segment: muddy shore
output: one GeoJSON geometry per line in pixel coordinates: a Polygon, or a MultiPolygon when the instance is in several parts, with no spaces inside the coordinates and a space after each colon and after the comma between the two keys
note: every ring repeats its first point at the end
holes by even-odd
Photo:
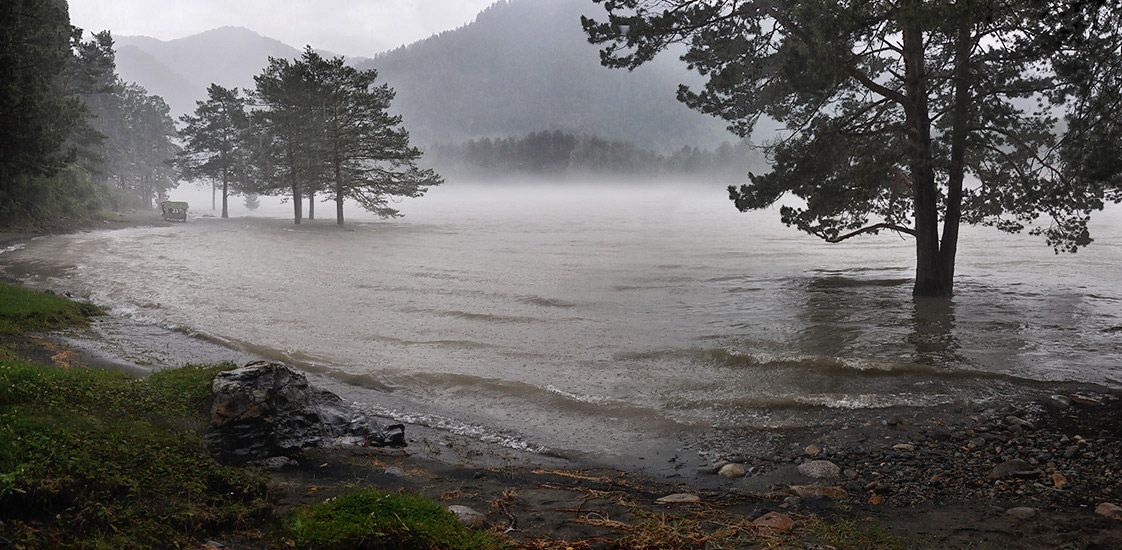
{"type": "MultiPolygon", "coordinates": [[[[1016,406],[938,411],[922,410],[830,428],[771,430],[726,435],[759,442],[745,453],[702,453],[708,460],[675,464],[678,454],[671,450],[653,459],[666,464],[605,466],[603,461],[582,461],[510,449],[424,426],[407,425],[408,447],[397,450],[359,448],[318,451],[298,457],[301,466],[271,474],[280,510],[322,500],[358,486],[413,490],[445,504],[468,506],[484,514],[490,526],[527,545],[546,538],[568,541],[576,548],[613,548],[614,541],[627,540],[628,529],[657,517],[681,517],[704,530],[738,521],[745,525],[773,511],[795,521],[794,533],[817,518],[870,521],[920,548],[1122,548],[1122,512],[1103,515],[1113,505],[1122,505],[1122,398],[1109,392],[1066,387],[1044,400],[1016,406]],[[663,505],[657,499],[674,494],[696,495],[698,501],[663,505]]],[[[254,355],[179,332],[121,322],[113,345],[101,344],[88,333],[57,335],[30,343],[24,352],[42,362],[124,369],[143,375],[143,370],[197,361],[248,360],[254,355]],[[137,341],[167,340],[189,357],[177,361],[179,351],[168,351],[159,357],[127,347],[129,330],[150,331],[136,336],[137,341]]],[[[251,533],[217,541],[231,548],[262,548],[251,533]]],[[[789,541],[793,548],[822,548],[814,537],[799,533],[789,541]]]]}

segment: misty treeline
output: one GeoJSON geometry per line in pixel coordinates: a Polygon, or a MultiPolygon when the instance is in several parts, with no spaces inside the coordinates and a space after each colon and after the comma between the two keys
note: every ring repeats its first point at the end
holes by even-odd
{"type": "Polygon", "coordinates": [[[390,116],[387,111],[395,93],[385,84],[376,84],[377,70],[359,70],[347,65],[342,57],[326,59],[308,47],[298,60],[270,58],[267,66],[255,78],[256,88],[247,93],[213,84],[208,89],[208,100],[198,102],[196,112],[182,117],[184,152],[179,162],[184,178],[209,180],[221,187],[222,217],[228,217],[228,200],[231,193],[247,193],[252,203],[258,195],[279,195],[292,202],[295,224],[304,219],[304,201],[308,203],[307,218],[313,219],[316,194],[326,194],[335,202],[337,223],[344,224],[343,204],[348,198],[381,217],[394,217],[399,212],[390,205],[393,197],[420,197],[429,187],[443,183],[435,171],[417,166],[422,151],[412,146],[399,116],[390,116]]]}
{"type": "Polygon", "coordinates": [[[123,210],[147,206],[177,184],[172,161],[176,156],[175,128],[166,103],[137,85],[122,82],[115,72],[113,40],[107,31],[83,41],[83,31],[70,25],[66,2],[59,0],[8,0],[0,8],[0,31],[7,40],[0,52],[0,67],[5,85],[0,87],[0,225],[40,223],[59,217],[88,217],[106,209],[123,210]]]}
{"type": "Polygon", "coordinates": [[[612,141],[593,136],[578,136],[558,130],[531,133],[523,137],[474,139],[460,144],[436,144],[426,154],[426,159],[439,166],[442,172],[471,176],[535,175],[556,176],[607,174],[617,177],[670,177],[715,179],[724,180],[742,178],[755,166],[761,166],[765,159],[746,139],[736,143],[725,142],[713,150],[687,146],[666,154],[639,147],[630,142],[612,141]]]}

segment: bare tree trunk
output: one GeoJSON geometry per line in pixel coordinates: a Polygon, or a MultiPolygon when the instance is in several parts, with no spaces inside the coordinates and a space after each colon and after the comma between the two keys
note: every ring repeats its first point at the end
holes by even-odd
{"type": "Polygon", "coordinates": [[[302,218],[302,196],[299,187],[295,184],[293,184],[292,188],[294,212],[294,224],[301,224],[302,218]]]}
{"type": "Polygon", "coordinates": [[[943,264],[945,260],[940,253],[938,210],[937,206],[938,196],[932,159],[931,123],[928,102],[928,92],[925,79],[924,40],[922,31],[915,26],[915,22],[909,21],[904,24],[903,39],[903,54],[905,65],[905,94],[907,98],[907,125],[911,140],[910,165],[914,195],[917,265],[913,296],[950,296],[952,291],[952,280],[943,264]]]}
{"type": "Polygon", "coordinates": [[[952,118],[950,167],[943,225],[943,234],[940,251],[940,264],[948,288],[947,295],[953,294],[953,282],[960,224],[965,172],[965,155],[968,133],[968,120],[971,101],[970,92],[971,85],[970,56],[973,45],[969,21],[964,20],[960,24],[957,35],[954,78],[955,82],[955,92],[952,118]]]}
{"type": "Polygon", "coordinates": [[[307,220],[315,220],[315,202],[316,198],[314,190],[308,194],[308,211],[307,220]]]}
{"type": "Polygon", "coordinates": [[[221,218],[228,218],[228,178],[229,180],[228,170],[224,168],[223,172],[222,191],[222,209],[221,218]]]}
{"type": "Polygon", "coordinates": [[[343,184],[341,172],[337,165],[335,173],[336,185],[335,197],[337,216],[337,225],[344,225],[344,214],[343,207],[344,203],[343,184]]]}

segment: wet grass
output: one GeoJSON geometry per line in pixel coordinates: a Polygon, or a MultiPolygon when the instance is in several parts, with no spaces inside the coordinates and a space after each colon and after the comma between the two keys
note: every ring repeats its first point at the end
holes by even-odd
{"type": "Polygon", "coordinates": [[[57,296],[0,283],[0,335],[13,336],[28,332],[40,332],[65,328],[86,326],[90,317],[102,314],[102,310],[90,304],[76,302],[57,296]]]}
{"type": "Polygon", "coordinates": [[[496,550],[510,547],[504,540],[487,531],[472,529],[462,526],[453,514],[440,505],[421,496],[407,493],[393,494],[374,489],[361,489],[337,497],[322,503],[307,505],[293,511],[283,522],[275,535],[279,546],[322,550],[333,549],[407,549],[434,550],[441,549],[496,550]]]}
{"type": "MultiPolygon", "coordinates": [[[[141,380],[117,371],[46,366],[26,361],[6,346],[0,357],[0,522],[0,547],[29,548],[185,548],[209,532],[242,528],[270,516],[264,477],[255,471],[218,465],[204,450],[200,434],[206,420],[212,376],[233,365],[190,367],[157,373],[141,380]]],[[[84,326],[90,316],[100,314],[99,308],[47,294],[0,284],[0,335],[9,340],[21,338],[25,332],[84,326]]]]}
{"type": "Polygon", "coordinates": [[[47,367],[14,361],[0,361],[0,517],[5,521],[4,536],[18,548],[183,548],[207,533],[247,527],[270,516],[264,477],[255,471],[218,464],[205,452],[199,435],[207,398],[199,398],[215,373],[229,366],[187,367],[136,380],[112,371],[47,367]]]}

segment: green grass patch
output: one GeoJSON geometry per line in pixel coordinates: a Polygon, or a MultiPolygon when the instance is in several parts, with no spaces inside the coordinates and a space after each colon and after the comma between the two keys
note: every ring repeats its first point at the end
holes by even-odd
{"type": "Polygon", "coordinates": [[[270,516],[264,477],[255,471],[217,464],[204,449],[199,433],[206,419],[201,413],[208,407],[210,381],[216,373],[232,365],[184,368],[157,373],[145,379],[135,379],[115,371],[45,367],[18,361],[0,361],[0,519],[4,520],[3,536],[18,548],[183,548],[212,532],[251,526],[270,516]]]}
{"type": "Polygon", "coordinates": [[[423,497],[411,494],[391,494],[375,489],[362,489],[339,496],[322,503],[304,506],[295,510],[283,522],[276,536],[280,546],[319,550],[359,548],[366,549],[433,549],[484,550],[508,548],[506,542],[487,531],[466,528],[459,523],[453,514],[438,504],[423,497]]]}
{"type": "Polygon", "coordinates": [[[932,547],[930,543],[905,538],[892,533],[869,518],[862,519],[854,516],[846,517],[841,516],[827,520],[813,516],[807,519],[806,531],[813,535],[816,540],[833,547],[857,550],[913,550],[932,547]]]}
{"type": "Polygon", "coordinates": [[[88,318],[102,313],[101,309],[93,305],[76,302],[49,294],[0,283],[0,335],[16,335],[26,332],[39,332],[64,328],[85,326],[88,322],[88,318]]]}

